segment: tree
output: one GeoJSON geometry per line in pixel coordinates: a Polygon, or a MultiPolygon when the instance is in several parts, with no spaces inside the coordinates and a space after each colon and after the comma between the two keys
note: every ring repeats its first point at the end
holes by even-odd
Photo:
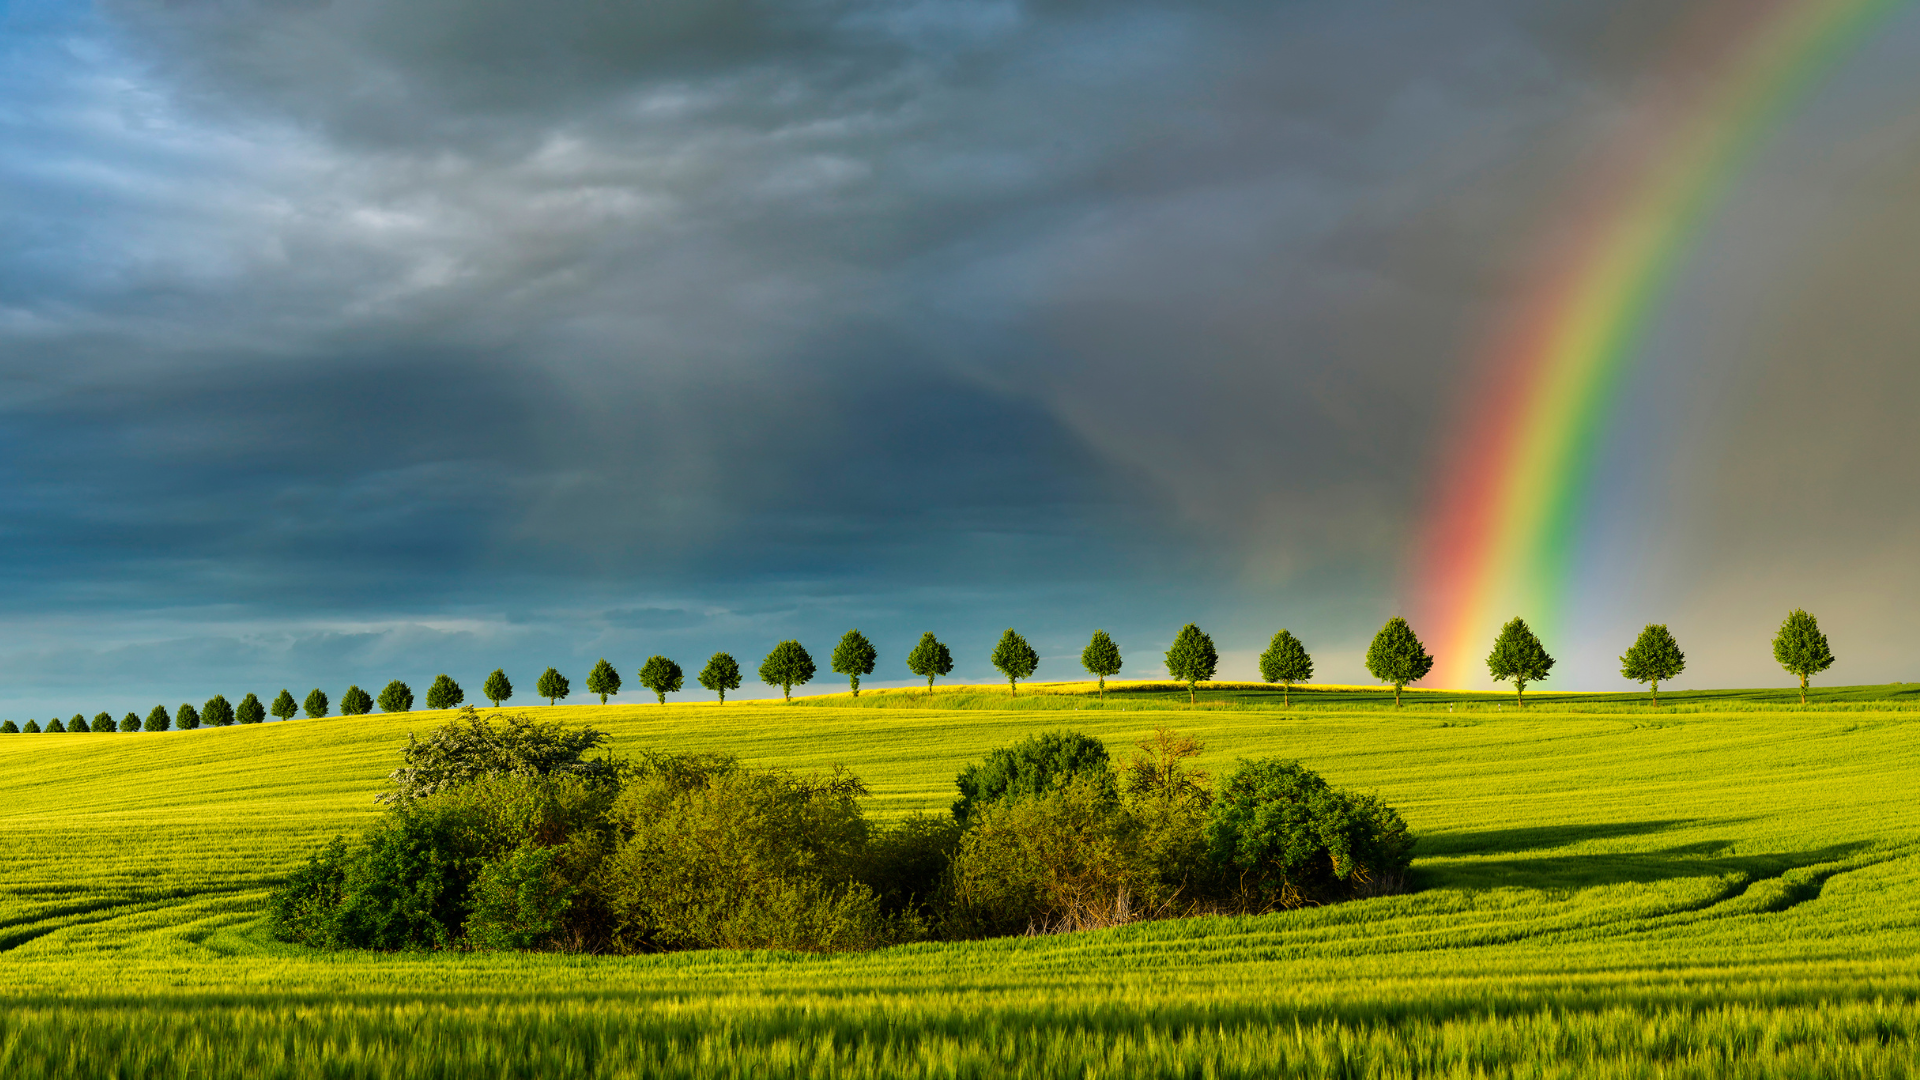
{"type": "Polygon", "coordinates": [[[393,713],[410,711],[414,701],[414,696],[409,686],[397,679],[388,683],[378,696],[377,703],[384,713],[393,713]]]}
{"type": "Polygon", "coordinates": [[[1389,620],[1376,635],[1369,648],[1365,661],[1367,669],[1377,680],[1394,685],[1396,708],[1401,707],[1401,693],[1406,685],[1418,681],[1430,672],[1434,662],[1404,617],[1396,616],[1389,620]]]}
{"type": "Polygon", "coordinates": [[[41,729],[35,720],[30,719],[22,729],[22,733],[40,733],[41,729]]]}
{"type": "Polygon", "coordinates": [[[103,711],[93,716],[91,724],[91,730],[99,730],[104,723],[107,731],[114,731],[114,721],[110,713],[103,711]]]}
{"type": "Polygon", "coordinates": [[[925,632],[907,657],[907,665],[913,674],[928,679],[928,692],[932,694],[934,678],[948,675],[952,671],[953,661],[949,649],[930,632],[925,632]]]}
{"type": "Polygon", "coordinates": [[[665,694],[681,691],[683,684],[683,671],[677,663],[663,656],[655,655],[648,659],[638,673],[639,682],[646,688],[655,692],[660,704],[665,705],[665,694]]]}
{"type": "Polygon", "coordinates": [[[760,676],[765,684],[781,686],[786,703],[791,703],[791,688],[796,685],[804,685],[812,679],[816,670],[814,662],[803,646],[796,640],[781,641],[770,653],[760,666],[760,676]]]}
{"type": "Polygon", "coordinates": [[[320,688],[314,688],[305,699],[302,705],[303,712],[309,718],[322,718],[327,716],[330,706],[329,698],[320,688]]]}
{"type": "Polygon", "coordinates": [[[510,699],[514,693],[514,688],[502,669],[497,669],[488,676],[483,685],[483,693],[492,703],[495,708],[499,708],[502,703],[510,699]]]}
{"type": "Polygon", "coordinates": [[[350,685],[348,689],[343,693],[340,704],[342,716],[354,716],[365,715],[371,711],[374,703],[370,695],[356,685],[350,685]]]}
{"type": "Polygon", "coordinates": [[[609,695],[617,695],[622,683],[621,676],[603,656],[590,671],[585,684],[588,692],[599,695],[602,705],[606,704],[609,695]]]}
{"type": "Polygon", "coordinates": [[[202,706],[200,719],[208,726],[221,727],[233,725],[235,718],[233,708],[223,695],[216,695],[202,706]]]}
{"type": "Polygon", "coordinates": [[[553,667],[548,667],[537,680],[536,687],[537,694],[548,699],[550,706],[556,703],[559,698],[569,696],[570,692],[570,682],[553,667]]]}
{"type": "Polygon", "coordinates": [[[742,681],[739,665],[731,655],[723,652],[717,652],[710,659],[696,678],[703,687],[718,694],[720,703],[724,704],[725,693],[730,690],[738,690],[742,681]]]}
{"type": "Polygon", "coordinates": [[[853,697],[859,696],[859,680],[861,676],[872,674],[877,658],[876,648],[856,629],[851,629],[845,634],[836,647],[831,658],[831,668],[835,673],[848,676],[853,697]]]}
{"type": "Polygon", "coordinates": [[[0,734],[7,734],[20,733],[20,727],[10,720],[0,721],[0,734]]]}
{"type": "Polygon", "coordinates": [[[123,716],[119,722],[119,730],[124,733],[138,732],[141,728],[141,720],[137,714],[130,712],[123,716]]]}
{"type": "Polygon", "coordinates": [[[1816,618],[1803,610],[1796,608],[1788,614],[1773,642],[1774,657],[1788,672],[1800,678],[1801,704],[1805,705],[1809,676],[1827,670],[1835,661],[1826,636],[1820,631],[1816,618]]]}
{"type": "Polygon", "coordinates": [[[242,702],[235,709],[235,719],[241,724],[256,724],[264,722],[266,715],[266,710],[263,704],[254,693],[250,692],[243,696],[242,702]]]}
{"type": "Polygon", "coordinates": [[[66,733],[66,728],[62,721],[56,717],[50,721],[44,730],[48,733],[66,733]]]}
{"type": "Polygon", "coordinates": [[[148,714],[144,723],[144,729],[148,732],[160,732],[167,731],[172,725],[172,719],[164,705],[156,705],[148,714]]]}
{"type": "Polygon", "coordinates": [[[271,715],[284,722],[289,721],[299,713],[299,707],[288,689],[283,688],[275,698],[270,709],[271,715]]]}
{"type": "Polygon", "coordinates": [[[1555,663],[1554,658],[1547,653],[1539,639],[1520,617],[1515,617],[1502,628],[1487,659],[1489,673],[1495,681],[1511,681],[1516,688],[1516,707],[1524,707],[1523,689],[1527,683],[1545,680],[1555,663]]]}
{"type": "Polygon", "coordinates": [[[182,703],[175,714],[175,727],[180,730],[193,730],[201,726],[202,719],[198,711],[189,703],[182,703]]]}
{"type": "Polygon", "coordinates": [[[1272,637],[1269,648],[1259,656],[1259,666],[1263,681],[1270,683],[1279,682],[1283,687],[1283,707],[1290,707],[1290,685],[1311,679],[1314,669],[1313,662],[1303,643],[1284,628],[1272,637]]]}
{"type": "Polygon", "coordinates": [[[66,726],[66,731],[72,733],[89,733],[91,729],[83,714],[76,714],[66,726]]]}
{"type": "Polygon", "coordinates": [[[427,708],[431,710],[447,710],[456,708],[464,702],[464,690],[448,674],[440,673],[427,691],[426,702],[427,708]]]}
{"type": "Polygon", "coordinates": [[[1634,643],[1621,658],[1623,676],[1633,681],[1650,683],[1653,703],[1657,707],[1659,682],[1672,680],[1685,670],[1685,657],[1665,624],[1647,624],[1634,643]]]}
{"type": "Polygon", "coordinates": [[[991,663],[1009,679],[1011,695],[1017,697],[1017,682],[1021,679],[1030,677],[1037,668],[1039,657],[1023,636],[1010,627],[999,640],[990,657],[991,663]]]}
{"type": "Polygon", "coordinates": [[[1189,687],[1190,705],[1195,703],[1195,688],[1198,681],[1211,681],[1217,668],[1218,653],[1209,635],[1199,629],[1195,624],[1189,623],[1180,630],[1165,657],[1166,668],[1176,680],[1185,682],[1189,687]]]}
{"type": "Polygon", "coordinates": [[[1104,629],[1094,631],[1087,647],[1083,650],[1081,658],[1083,666],[1087,671],[1097,676],[1100,699],[1104,700],[1104,679],[1119,674],[1122,669],[1122,658],[1116,644],[1104,629]]]}

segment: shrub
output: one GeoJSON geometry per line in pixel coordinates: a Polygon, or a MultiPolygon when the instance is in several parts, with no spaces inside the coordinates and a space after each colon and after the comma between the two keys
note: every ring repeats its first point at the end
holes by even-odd
{"type": "Polygon", "coordinates": [[[264,705],[253,692],[247,692],[235,711],[235,718],[238,723],[249,725],[263,723],[267,714],[264,705]]]}
{"type": "Polygon", "coordinates": [[[1377,798],[1334,790],[1318,775],[1289,760],[1242,761],[1216,793],[1208,826],[1209,855],[1217,867],[1238,875],[1247,904],[1258,907],[1284,907],[1399,890],[1411,855],[1412,841],[1400,816],[1377,798]]]}
{"type": "Polygon", "coordinates": [[[448,710],[458,707],[464,700],[464,690],[448,675],[441,673],[430,686],[426,698],[427,708],[431,710],[448,710]]]}
{"type": "Polygon", "coordinates": [[[857,877],[874,891],[884,910],[893,913],[914,913],[931,919],[943,891],[952,858],[958,848],[963,829],[950,815],[914,813],[896,822],[870,831],[863,866],[857,877]]]}
{"type": "Polygon", "coordinates": [[[343,694],[340,703],[342,716],[355,716],[368,714],[372,709],[374,704],[370,695],[356,685],[350,685],[343,694]]]}
{"type": "Polygon", "coordinates": [[[22,733],[40,733],[41,729],[35,720],[30,719],[22,729],[22,733]]]}
{"type": "Polygon", "coordinates": [[[398,679],[388,682],[379,695],[377,701],[383,712],[394,713],[410,711],[414,700],[414,696],[409,686],[398,679]]]}
{"type": "Polygon", "coordinates": [[[577,887],[561,872],[562,853],[553,848],[526,844],[483,866],[474,882],[471,914],[465,932],[470,943],[480,949],[529,950],[549,945],[563,937],[577,887]]]}
{"type": "Polygon", "coordinates": [[[85,733],[91,730],[90,726],[83,715],[76,714],[66,726],[66,731],[74,733],[85,733]]]}
{"type": "Polygon", "coordinates": [[[1065,731],[1038,735],[990,752],[982,762],[967,765],[955,779],[961,797],[952,805],[953,816],[964,826],[976,807],[1005,797],[1039,794],[1062,785],[1081,772],[1096,776],[1109,799],[1115,798],[1112,770],[1105,744],[1095,737],[1075,732],[1065,731]]]}
{"type": "Polygon", "coordinates": [[[7,734],[20,733],[20,727],[10,720],[0,721],[0,734],[7,734]]]}
{"type": "Polygon", "coordinates": [[[617,774],[617,764],[611,759],[584,760],[584,754],[606,742],[608,735],[590,728],[567,729],[557,723],[540,723],[521,715],[499,718],[498,724],[482,719],[474,707],[466,707],[453,721],[431,731],[424,741],[410,734],[402,751],[403,765],[387,777],[396,789],[376,796],[376,802],[400,802],[423,798],[449,786],[495,774],[568,775],[587,780],[612,780],[617,774]]]}
{"type": "Polygon", "coordinates": [[[124,733],[135,733],[141,730],[142,722],[140,717],[135,713],[129,712],[122,717],[119,723],[119,730],[124,733]]]}
{"type": "Polygon", "coordinates": [[[469,906],[470,884],[480,869],[488,838],[477,815],[459,803],[424,801],[399,805],[371,830],[359,849],[345,862],[340,898],[332,913],[330,939],[338,945],[383,950],[445,949],[459,943],[469,906]]]}
{"type": "Polygon", "coordinates": [[[175,715],[175,726],[181,730],[189,730],[198,728],[201,724],[201,718],[197,710],[189,703],[182,703],[175,715]]]}
{"type": "Polygon", "coordinates": [[[164,705],[156,705],[149,713],[144,722],[144,729],[149,732],[161,732],[169,730],[172,725],[172,719],[164,705]]]}
{"type": "Polygon", "coordinates": [[[222,727],[232,725],[236,719],[231,705],[223,695],[216,695],[203,706],[200,714],[202,722],[209,726],[222,727]]]}

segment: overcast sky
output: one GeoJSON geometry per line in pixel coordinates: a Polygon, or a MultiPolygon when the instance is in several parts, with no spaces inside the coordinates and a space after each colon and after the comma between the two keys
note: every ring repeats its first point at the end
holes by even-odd
{"type": "MultiPolygon", "coordinates": [[[[1236,678],[1281,625],[1309,641],[1326,680],[1361,681],[1364,640],[1407,601],[1409,552],[1474,352],[1523,285],[1531,243],[1620,116],[1659,92],[1664,48],[1685,3],[1061,3],[391,0],[26,0],[0,8],[0,715],[135,709],[211,696],[454,676],[470,689],[498,665],[526,688],[549,663],[576,677],[603,654],[630,676],[655,651],[692,670],[723,648],[752,668],[776,640],[796,635],[822,659],[849,625],[881,647],[879,682],[908,680],[903,652],[924,629],[952,643],[962,679],[987,679],[991,641],[1014,624],[1041,650],[1040,678],[1072,678],[1089,631],[1107,627],[1144,677],[1183,621],[1212,630],[1236,678]]],[[[1662,313],[1608,461],[1593,557],[1551,688],[1624,689],[1614,658],[1643,621],[1669,621],[1695,660],[1687,686],[1784,682],[1765,645],[1787,606],[1814,609],[1835,641],[1837,683],[1914,677],[1920,338],[1912,298],[1920,273],[1920,16],[1901,16],[1813,91],[1718,210],[1662,313]]]]}

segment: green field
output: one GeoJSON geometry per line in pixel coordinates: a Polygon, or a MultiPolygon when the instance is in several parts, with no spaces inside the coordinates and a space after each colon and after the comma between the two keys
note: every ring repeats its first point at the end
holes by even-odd
{"type": "Polygon", "coordinates": [[[1261,916],[1165,921],[1073,935],[904,946],[867,954],[686,953],[645,957],[321,954],[269,941],[259,923],[267,889],[329,836],[363,826],[408,730],[425,732],[446,714],[411,713],[157,734],[0,736],[0,1077],[1119,1076],[1907,1076],[1920,1067],[1920,686],[1829,689],[1803,711],[1794,691],[1681,695],[1659,712],[1628,696],[1546,696],[1523,713],[1491,695],[1420,695],[1396,713],[1376,690],[1325,691],[1278,710],[1276,694],[1223,687],[1196,710],[1165,685],[1108,695],[1022,693],[962,688],[918,700],[903,692],[779,703],[576,706],[525,711],[592,723],[614,734],[617,748],[723,749],[759,765],[848,766],[871,783],[878,816],[946,807],[960,765],[1029,732],[1069,725],[1104,737],[1117,756],[1159,723],[1202,736],[1216,771],[1242,756],[1295,756],[1336,783],[1384,793],[1420,837],[1413,894],[1261,916]]]}

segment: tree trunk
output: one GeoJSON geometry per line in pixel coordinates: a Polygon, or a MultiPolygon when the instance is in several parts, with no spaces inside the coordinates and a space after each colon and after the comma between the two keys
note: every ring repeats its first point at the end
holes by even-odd
{"type": "Polygon", "coordinates": [[[1801,703],[1804,707],[1807,702],[1806,694],[1808,683],[1808,677],[1805,673],[1800,676],[1800,691],[1801,703]]]}
{"type": "Polygon", "coordinates": [[[1651,683],[1653,704],[1657,709],[1658,705],[1658,682],[1656,680],[1651,683]]]}
{"type": "Polygon", "coordinates": [[[1104,675],[1100,676],[1098,681],[1099,695],[1099,700],[1104,701],[1104,675]]]}
{"type": "Polygon", "coordinates": [[[1290,708],[1290,683],[1283,683],[1283,708],[1290,708]]]}
{"type": "Polygon", "coordinates": [[[1017,680],[1010,678],[1010,695],[1013,697],[1017,697],[1017,680]]]}
{"type": "Polygon", "coordinates": [[[1195,684],[1191,680],[1189,684],[1190,700],[1190,707],[1195,704],[1195,684]]]}
{"type": "Polygon", "coordinates": [[[1524,708],[1524,701],[1523,697],[1524,689],[1524,682],[1518,679],[1515,680],[1516,690],[1516,708],[1524,708]]]}
{"type": "Polygon", "coordinates": [[[1402,688],[1400,684],[1395,684],[1395,695],[1396,709],[1401,708],[1401,692],[1402,688]]]}
{"type": "Polygon", "coordinates": [[[783,694],[786,704],[790,705],[791,701],[791,695],[790,690],[792,684],[788,683],[783,685],[783,694]]]}

